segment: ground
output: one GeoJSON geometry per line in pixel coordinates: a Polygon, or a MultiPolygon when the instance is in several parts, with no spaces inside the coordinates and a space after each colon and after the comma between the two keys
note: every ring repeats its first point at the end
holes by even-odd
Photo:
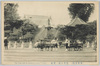
{"type": "Polygon", "coordinates": [[[7,62],[23,62],[21,61],[28,62],[96,62],[97,60],[96,61],[97,57],[97,52],[93,50],[91,49],[93,48],[83,48],[83,51],[65,51],[65,47],[61,48],[58,48],[58,50],[48,51],[42,51],[34,49],[35,48],[29,49],[12,49],[4,50],[4,61],[7,62]]]}

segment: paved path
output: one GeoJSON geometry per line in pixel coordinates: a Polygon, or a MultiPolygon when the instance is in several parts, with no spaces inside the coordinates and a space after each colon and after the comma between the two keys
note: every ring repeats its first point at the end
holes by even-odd
{"type": "Polygon", "coordinates": [[[5,61],[9,62],[7,61],[16,62],[22,62],[23,61],[28,62],[26,61],[31,62],[73,62],[71,61],[76,62],[80,61],[81,63],[81,61],[84,62],[95,62],[96,60],[96,56],[97,58],[96,54],[97,55],[95,51],[85,51],[87,50],[79,51],[65,51],[64,49],[60,49],[52,51],[41,51],[33,49],[11,49],[7,50],[4,50],[4,61],[7,62],[5,61]]]}

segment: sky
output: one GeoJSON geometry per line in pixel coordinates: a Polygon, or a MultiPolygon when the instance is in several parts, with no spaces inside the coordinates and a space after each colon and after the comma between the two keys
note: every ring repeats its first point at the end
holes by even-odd
{"type": "MultiPolygon", "coordinates": [[[[21,18],[23,18],[24,15],[40,15],[47,16],[51,16],[52,20],[51,19],[52,24],[57,25],[61,24],[66,25],[71,21],[71,15],[70,17],[68,9],[70,2],[19,2],[18,5],[19,5],[18,9],[18,13],[21,18]]],[[[89,20],[89,22],[93,21],[97,19],[97,9],[95,5],[94,13],[91,14],[89,20]]]]}

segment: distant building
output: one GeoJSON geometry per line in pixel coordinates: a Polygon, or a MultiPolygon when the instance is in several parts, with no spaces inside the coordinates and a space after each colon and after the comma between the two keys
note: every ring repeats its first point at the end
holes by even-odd
{"type": "Polygon", "coordinates": [[[47,27],[48,25],[48,19],[51,17],[39,15],[24,15],[24,19],[29,19],[30,23],[32,24],[33,23],[39,26],[40,27],[44,26],[47,27]]]}

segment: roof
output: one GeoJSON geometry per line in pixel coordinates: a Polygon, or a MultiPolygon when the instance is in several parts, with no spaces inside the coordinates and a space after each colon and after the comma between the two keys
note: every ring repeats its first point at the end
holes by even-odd
{"type": "Polygon", "coordinates": [[[30,23],[33,24],[33,23],[41,27],[44,26],[42,25],[48,26],[48,21],[49,17],[48,16],[36,15],[25,15],[25,18],[23,19],[29,19],[30,23]]]}
{"type": "Polygon", "coordinates": [[[71,21],[71,22],[66,25],[70,26],[74,26],[80,24],[86,24],[86,22],[81,19],[77,16],[71,21]]]}
{"type": "Polygon", "coordinates": [[[34,39],[34,41],[40,40],[44,40],[42,39],[46,38],[47,34],[47,29],[46,31],[45,27],[44,25],[36,35],[34,39]]]}
{"type": "Polygon", "coordinates": [[[48,19],[49,17],[48,16],[38,15],[24,15],[25,18],[29,18],[40,19],[48,19]]]}

